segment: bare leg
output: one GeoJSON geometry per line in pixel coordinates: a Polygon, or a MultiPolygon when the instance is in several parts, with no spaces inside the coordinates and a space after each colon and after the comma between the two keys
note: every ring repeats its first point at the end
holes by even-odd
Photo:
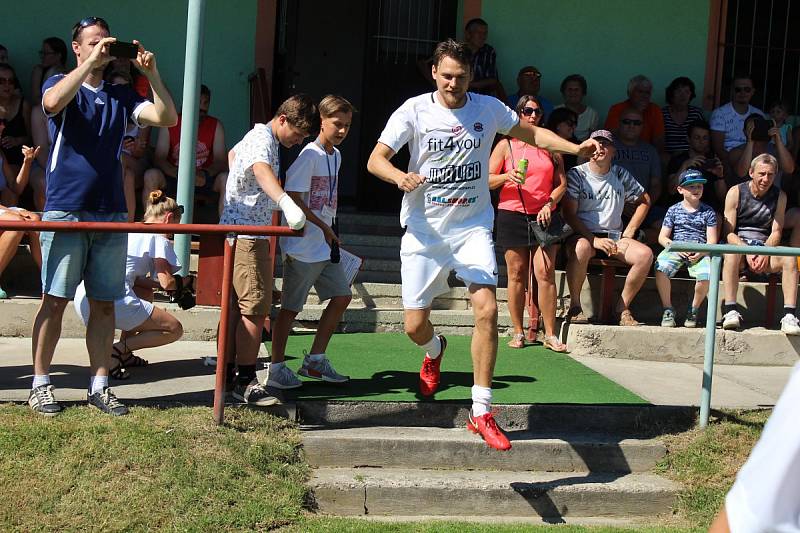
{"type": "Polygon", "coordinates": [[[798,272],[796,257],[778,257],[774,256],[770,258],[770,270],[774,272],[782,271],[782,279],[781,281],[784,299],[784,305],[792,307],[796,306],[797,294],[798,272]]]}
{"type": "Polygon", "coordinates": [[[242,315],[236,329],[236,360],[239,365],[255,365],[257,360],[258,352],[261,339],[261,333],[266,319],[266,315],[242,315]]]}
{"type": "Polygon", "coordinates": [[[695,309],[699,308],[706,297],[709,289],[709,280],[703,281],[697,281],[695,285],[694,296],[693,295],[692,305],[695,309]]]}
{"type": "Polygon", "coordinates": [[[281,308],[275,321],[272,322],[272,340],[271,363],[279,363],[285,361],[285,352],[288,338],[291,328],[291,324],[298,313],[287,309],[281,308]]]}
{"type": "Polygon", "coordinates": [[[574,251],[570,255],[573,257],[567,263],[567,278],[570,295],[570,308],[581,307],[580,295],[586,276],[589,261],[595,254],[595,250],[589,241],[584,238],[579,238],[575,243],[574,251]]]}
{"type": "Polygon", "coordinates": [[[115,324],[114,303],[88,298],[90,309],[86,332],[86,344],[90,360],[90,369],[91,375],[107,376],[111,363],[111,354],[114,341],[115,324]]]}
{"type": "Polygon", "coordinates": [[[657,270],[655,274],[656,285],[663,308],[672,308],[671,297],[671,279],[662,272],[657,270]]]}
{"type": "Polygon", "coordinates": [[[519,248],[510,248],[506,250],[504,256],[507,267],[507,272],[508,284],[507,288],[508,300],[508,306],[515,335],[524,333],[523,319],[525,300],[525,291],[527,286],[529,257],[530,250],[526,247],[519,248]]]}
{"type": "Polygon", "coordinates": [[[431,340],[434,334],[434,329],[429,319],[431,308],[423,309],[404,309],[404,322],[405,332],[412,341],[418,345],[421,346],[431,340]]]}
{"type": "MultiPolygon", "coordinates": [[[[723,262],[722,277],[724,288],[724,302],[735,302],[737,297],[739,278],[739,270],[740,262],[743,258],[739,255],[731,254],[725,254],[723,262]]],[[[716,302],[709,302],[709,305],[716,305],[716,302]]]]}
{"type": "Polygon", "coordinates": [[[536,249],[534,256],[534,269],[538,290],[538,304],[544,323],[545,335],[549,337],[555,335],[556,290],[555,279],[555,258],[559,248],[558,244],[547,247],[544,251],[540,246],[536,249]]]}
{"type": "Polygon", "coordinates": [[[626,278],[617,311],[629,309],[631,303],[641,288],[645,281],[653,260],[653,255],[650,248],[632,239],[624,239],[620,244],[627,245],[615,255],[619,259],[630,265],[630,269],[626,278]]]}
{"type": "Polygon", "coordinates": [[[64,310],[70,300],[45,294],[42,298],[42,302],[34,320],[32,336],[32,355],[35,375],[43,375],[48,374],[57,343],[60,337],[64,310]]]}
{"type": "Polygon", "coordinates": [[[154,308],[150,318],[131,332],[123,332],[119,341],[113,345],[121,352],[137,350],[165,345],[176,341],[183,335],[183,329],[181,323],[176,318],[160,308],[154,308]]]}
{"type": "Polygon", "coordinates": [[[42,258],[40,242],[39,237],[39,233],[34,231],[27,232],[29,243],[29,248],[31,256],[40,271],[42,267],[42,258]]]}
{"type": "Polygon", "coordinates": [[[311,354],[318,354],[325,353],[329,342],[344,313],[352,298],[351,295],[333,297],[326,307],[320,319],[311,349],[311,354]]]}
{"type": "MultiPolygon", "coordinates": [[[[16,254],[18,246],[24,234],[22,231],[0,231],[0,275],[2,273],[16,254]]],[[[15,220],[4,217],[0,217],[0,219],[15,220]]]]}
{"type": "Polygon", "coordinates": [[[497,352],[498,339],[497,328],[497,315],[496,290],[494,286],[472,284],[469,288],[475,319],[475,325],[471,345],[471,352],[473,364],[474,385],[491,388],[493,375],[497,352]]]}

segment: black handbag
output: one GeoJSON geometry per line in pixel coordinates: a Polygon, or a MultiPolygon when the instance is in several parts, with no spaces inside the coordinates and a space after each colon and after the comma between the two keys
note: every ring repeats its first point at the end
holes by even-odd
{"type": "MultiPolygon", "coordinates": [[[[526,216],[528,229],[528,239],[529,245],[533,244],[532,236],[541,247],[546,247],[561,242],[568,237],[575,231],[567,224],[559,212],[552,211],[550,223],[546,226],[542,226],[538,221],[536,215],[531,215],[527,210],[523,196],[521,192],[521,185],[517,183],[517,189],[524,212],[526,216]]],[[[513,168],[516,168],[511,144],[509,140],[509,155],[511,159],[513,168]]],[[[556,166],[558,162],[554,160],[556,166]]]]}

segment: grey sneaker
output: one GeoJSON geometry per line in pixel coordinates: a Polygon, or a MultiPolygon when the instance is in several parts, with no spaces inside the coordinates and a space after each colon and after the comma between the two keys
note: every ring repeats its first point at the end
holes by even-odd
{"type": "Polygon", "coordinates": [[[723,317],[722,327],[726,330],[735,330],[740,329],[741,325],[742,315],[737,311],[733,310],[726,313],[723,317]]]}
{"type": "Polygon", "coordinates": [[[53,392],[54,388],[50,383],[46,385],[41,385],[31,390],[29,396],[28,403],[32,410],[44,416],[54,416],[61,412],[62,408],[60,404],[55,400],[53,392]]]}
{"type": "Polygon", "coordinates": [[[673,308],[665,308],[662,315],[661,326],[664,327],[669,327],[671,328],[676,326],[675,316],[673,308]]]}
{"type": "Polygon", "coordinates": [[[237,384],[232,393],[234,398],[252,406],[264,407],[282,403],[279,398],[269,393],[266,388],[259,383],[257,378],[255,378],[247,384],[237,384]]]}
{"type": "Polygon", "coordinates": [[[684,323],[684,327],[691,328],[695,328],[697,325],[697,309],[692,307],[688,307],[686,318],[684,323]]]}
{"type": "Polygon", "coordinates": [[[349,381],[351,377],[338,374],[331,364],[327,357],[318,362],[313,362],[307,355],[297,373],[303,376],[332,383],[343,383],[349,381]]]}
{"type": "Polygon", "coordinates": [[[301,387],[303,383],[295,374],[295,373],[284,364],[281,364],[277,366],[274,364],[270,364],[267,369],[268,375],[266,383],[267,387],[273,387],[277,389],[284,390],[293,389],[301,387]]]}
{"type": "Polygon", "coordinates": [[[87,400],[89,404],[96,407],[106,414],[110,414],[116,416],[128,415],[129,411],[127,407],[119,401],[113,392],[110,387],[105,387],[102,393],[96,392],[93,394],[87,394],[87,400]]]}

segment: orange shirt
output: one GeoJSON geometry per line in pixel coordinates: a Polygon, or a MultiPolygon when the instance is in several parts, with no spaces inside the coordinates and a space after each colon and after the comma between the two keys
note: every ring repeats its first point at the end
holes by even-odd
{"type": "MultiPolygon", "coordinates": [[[[662,111],[660,107],[651,102],[646,109],[644,113],[643,120],[644,124],[640,138],[647,143],[654,144],[654,139],[659,137],[664,138],[664,124],[662,111]]],[[[622,102],[612,105],[608,112],[605,122],[604,128],[616,133],[619,127],[620,116],[627,108],[631,107],[630,101],[627,100],[622,102]]]]}

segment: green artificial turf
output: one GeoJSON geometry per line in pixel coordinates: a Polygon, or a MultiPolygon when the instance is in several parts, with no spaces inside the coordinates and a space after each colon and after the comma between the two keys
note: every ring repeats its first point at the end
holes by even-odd
{"type": "MultiPolygon", "coordinates": [[[[402,333],[353,333],[334,335],[326,353],[338,372],[352,377],[348,384],[334,385],[309,379],[296,393],[299,400],[406,401],[413,402],[424,400],[418,393],[418,375],[423,353],[402,333]]],[[[493,403],[498,404],[563,403],[574,404],[647,404],[645,400],[564,354],[554,353],[537,344],[523,349],[511,349],[506,346],[507,339],[501,337],[493,384],[493,403]]],[[[448,346],[442,364],[442,381],[434,400],[470,401],[473,381],[470,348],[471,338],[466,336],[447,336],[448,346]]],[[[303,350],[309,350],[313,339],[312,335],[296,335],[289,338],[287,349],[287,365],[295,371],[301,361],[303,350]]]]}

